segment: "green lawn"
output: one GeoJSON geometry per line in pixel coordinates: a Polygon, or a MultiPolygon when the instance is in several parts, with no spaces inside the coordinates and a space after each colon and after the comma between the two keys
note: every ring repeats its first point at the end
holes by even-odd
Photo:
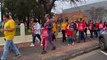
{"type": "Polygon", "coordinates": [[[29,32],[30,29],[25,28],[25,35],[31,35],[31,31],[29,32]]]}

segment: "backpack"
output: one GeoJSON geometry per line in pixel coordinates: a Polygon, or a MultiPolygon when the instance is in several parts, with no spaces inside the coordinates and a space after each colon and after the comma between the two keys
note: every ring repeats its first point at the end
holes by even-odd
{"type": "Polygon", "coordinates": [[[71,22],[68,26],[69,31],[73,32],[74,30],[73,24],[71,22]]]}
{"type": "Polygon", "coordinates": [[[48,29],[46,28],[42,28],[42,30],[41,34],[42,38],[48,38],[49,34],[48,33],[48,29]]]}

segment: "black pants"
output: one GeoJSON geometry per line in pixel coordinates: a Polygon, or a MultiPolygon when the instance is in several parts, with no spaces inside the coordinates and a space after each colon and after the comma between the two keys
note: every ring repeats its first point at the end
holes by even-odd
{"type": "Polygon", "coordinates": [[[90,31],[90,38],[93,38],[93,32],[95,31],[91,30],[90,31]]]}
{"type": "Polygon", "coordinates": [[[40,34],[36,34],[32,35],[33,37],[33,43],[35,43],[35,38],[37,37],[41,42],[41,39],[40,34]]]}
{"type": "Polygon", "coordinates": [[[85,36],[87,39],[87,29],[84,30],[85,36]]]}
{"type": "Polygon", "coordinates": [[[63,36],[62,42],[65,42],[66,40],[65,30],[62,30],[62,38],[63,36]]]}
{"type": "Polygon", "coordinates": [[[100,30],[94,30],[94,33],[95,37],[98,37],[98,31],[100,30]]]}
{"type": "Polygon", "coordinates": [[[84,40],[84,43],[86,41],[85,38],[84,31],[80,32],[79,30],[79,37],[78,42],[81,42],[79,41],[84,40]]]}
{"type": "Polygon", "coordinates": [[[55,33],[54,31],[52,38],[52,42],[53,41],[55,40],[56,41],[55,33]]]}

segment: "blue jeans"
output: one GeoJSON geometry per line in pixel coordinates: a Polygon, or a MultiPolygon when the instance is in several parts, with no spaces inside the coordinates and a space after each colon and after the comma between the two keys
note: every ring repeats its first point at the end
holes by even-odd
{"type": "Polygon", "coordinates": [[[67,40],[68,44],[72,44],[73,42],[73,40],[71,36],[67,36],[67,40]]]}
{"type": "Polygon", "coordinates": [[[8,42],[8,40],[5,42],[3,54],[1,58],[1,60],[6,60],[6,59],[8,52],[10,46],[16,54],[16,55],[20,54],[19,50],[18,49],[15,45],[12,40],[9,40],[8,42]]]}
{"type": "Polygon", "coordinates": [[[85,38],[84,31],[80,32],[79,30],[79,35],[78,42],[79,42],[83,39],[85,42],[85,38]]]}
{"type": "Polygon", "coordinates": [[[100,35],[103,31],[103,29],[100,29],[100,35]]]}

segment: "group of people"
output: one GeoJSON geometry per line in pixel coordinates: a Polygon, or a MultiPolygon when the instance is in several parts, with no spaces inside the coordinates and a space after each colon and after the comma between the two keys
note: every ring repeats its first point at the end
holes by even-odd
{"type": "Polygon", "coordinates": [[[61,25],[62,35],[62,42],[63,42],[67,41],[68,43],[68,45],[74,45],[74,43],[76,40],[78,44],[79,43],[83,40],[85,43],[86,41],[87,36],[88,38],[88,34],[87,34],[89,30],[90,34],[90,39],[94,38],[95,36],[97,38],[101,33],[107,29],[107,22],[105,22],[99,21],[101,22],[92,20],[88,21],[90,22],[85,22],[81,17],[78,22],[74,21],[68,22],[67,18],[66,20],[64,19],[61,25]],[[77,33],[78,31],[79,35],[77,35],[77,33]]]}
{"type": "MultiPolygon", "coordinates": [[[[32,18],[30,24],[31,22],[31,26],[30,27],[32,31],[32,42],[30,46],[34,46],[36,45],[35,40],[35,38],[37,37],[38,39],[37,38],[38,42],[41,42],[42,50],[44,50],[40,53],[43,54],[47,53],[47,51],[48,41],[52,46],[52,50],[55,50],[56,48],[55,44],[54,43],[56,40],[56,33],[58,28],[61,28],[62,34],[62,41],[63,43],[66,42],[68,43],[68,46],[72,45],[70,46],[74,45],[75,40],[76,41],[79,43],[83,40],[85,43],[86,41],[86,39],[88,36],[87,32],[89,29],[90,33],[90,38],[93,38],[94,36],[97,37],[104,31],[105,31],[107,27],[107,23],[105,22],[100,21],[100,22],[92,20],[88,21],[90,22],[85,22],[81,17],[78,22],[74,21],[70,21],[67,19],[63,19],[63,22],[59,25],[58,26],[56,18],[54,16],[50,18],[50,17],[47,13],[45,16],[46,21],[43,25],[43,26],[40,24],[38,19],[36,18],[37,19],[32,18]],[[77,32],[79,32],[79,35],[77,35],[77,32]]],[[[9,47],[16,53],[16,56],[14,57],[21,57],[21,54],[18,49],[13,42],[13,39],[15,35],[16,26],[15,22],[12,18],[11,19],[9,15],[5,15],[4,14],[3,19],[5,22],[3,26],[3,29],[0,29],[1,32],[4,32],[6,42],[4,46],[4,49],[3,54],[1,58],[1,60],[5,60],[6,59],[9,47]]]]}
{"type": "Polygon", "coordinates": [[[44,23],[43,27],[41,27],[41,24],[39,23],[37,18],[35,19],[33,18],[31,19],[31,30],[32,30],[32,42],[30,46],[35,46],[36,44],[35,44],[35,39],[37,37],[38,39],[36,39],[36,40],[38,40],[38,42],[41,42],[41,44],[43,48],[43,51],[41,52],[41,54],[44,54],[47,53],[47,44],[48,42],[52,45],[52,50],[55,50],[56,49],[56,46],[54,45],[54,40],[56,40],[56,37],[55,37],[55,31],[57,30],[55,28],[56,27],[55,24],[53,22],[55,22],[55,17],[52,17],[51,19],[49,15],[45,15],[46,22],[44,23]],[[53,26],[54,25],[54,27],[53,26]],[[39,40],[38,40],[39,39],[39,40]]]}
{"type": "Polygon", "coordinates": [[[53,16],[51,19],[49,15],[46,15],[45,17],[46,21],[42,27],[41,26],[41,25],[38,21],[38,19],[31,19],[31,23],[32,37],[33,37],[32,41],[31,46],[35,46],[36,45],[35,43],[35,39],[37,36],[38,40],[37,38],[36,41],[37,39],[39,43],[40,41],[43,48],[42,54],[48,53],[47,52],[47,43],[49,42],[52,46],[52,50],[55,50],[56,48],[55,44],[54,43],[56,40],[55,32],[56,33],[58,28],[61,28],[62,36],[62,40],[63,44],[65,42],[67,42],[69,47],[71,44],[71,46],[75,44],[74,43],[76,40],[78,44],[79,43],[83,40],[85,43],[86,41],[86,39],[88,36],[87,32],[89,29],[90,33],[90,39],[94,37],[94,36],[96,37],[100,36],[98,35],[105,30],[107,26],[106,22],[101,22],[103,21],[97,22],[99,21],[90,20],[89,22],[85,22],[81,17],[78,22],[76,21],[69,21],[67,18],[63,19],[62,23],[59,25],[61,26],[59,26],[57,21],[55,17],[53,16]],[[77,35],[77,31],[79,34],[80,35],[77,35]]]}

